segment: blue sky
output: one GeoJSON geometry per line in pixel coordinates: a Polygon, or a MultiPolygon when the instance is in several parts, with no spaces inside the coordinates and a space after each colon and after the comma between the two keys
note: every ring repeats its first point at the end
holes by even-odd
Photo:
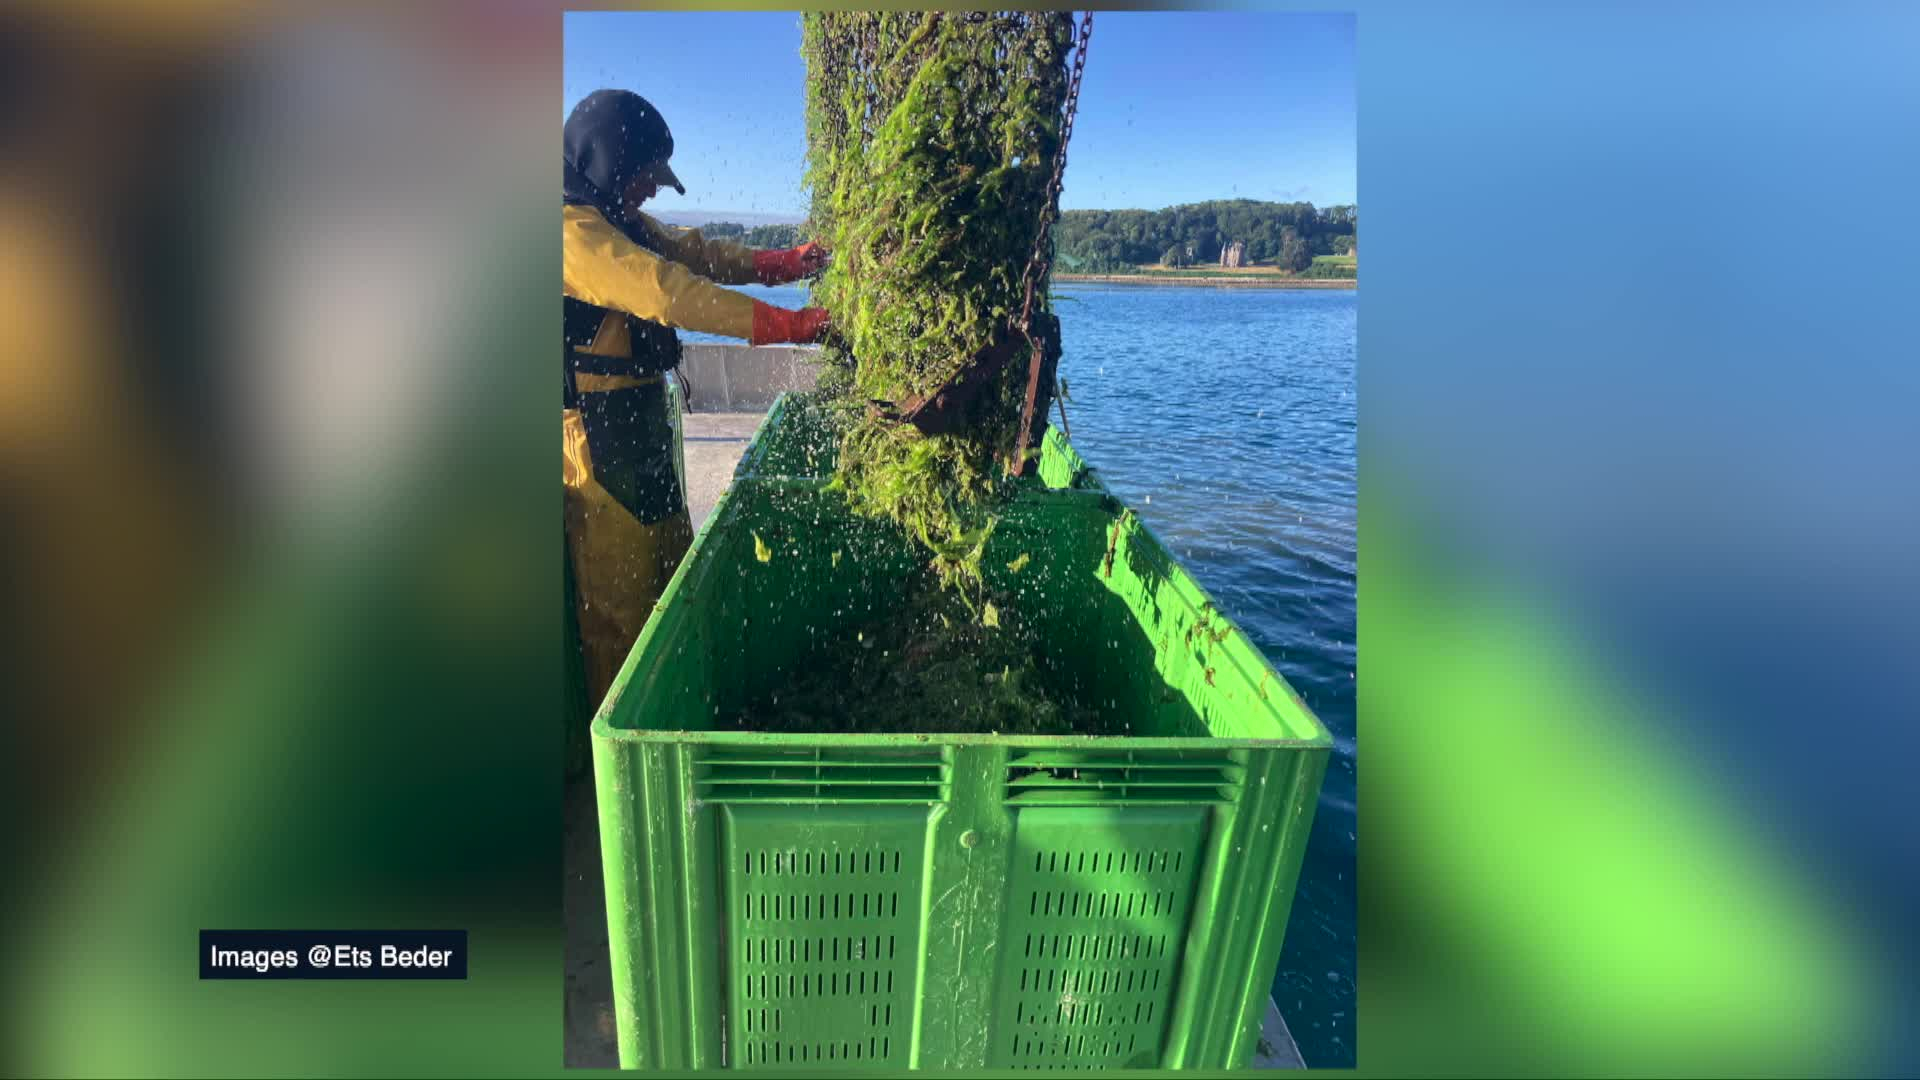
{"type": "MultiPolygon", "coordinates": [[[[1213,198],[1297,199],[1325,205],[1356,202],[1355,21],[1352,15],[1222,12],[1097,13],[1062,198],[1064,208],[1155,208],[1213,198]]],[[[654,203],[660,211],[697,209],[795,215],[803,213],[804,64],[799,54],[799,16],[794,13],[595,12],[565,15],[564,115],[585,94],[604,85],[632,89],[649,98],[668,119],[677,141],[673,164],[689,191],[684,198],[668,189],[654,203]]]]}

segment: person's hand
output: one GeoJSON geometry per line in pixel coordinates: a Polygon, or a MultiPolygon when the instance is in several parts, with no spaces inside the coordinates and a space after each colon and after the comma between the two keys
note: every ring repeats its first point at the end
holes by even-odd
{"type": "Polygon", "coordinates": [[[795,340],[802,343],[815,343],[823,338],[830,324],[830,316],[824,308],[808,307],[799,310],[796,314],[794,330],[796,335],[795,340]]]}
{"type": "Polygon", "coordinates": [[[810,276],[827,266],[831,258],[831,253],[822,245],[810,241],[792,249],[801,269],[801,277],[810,276]]]}
{"type": "Polygon", "coordinates": [[[811,275],[828,264],[831,256],[828,250],[813,241],[794,248],[757,251],[753,257],[754,272],[759,281],[766,285],[786,284],[811,275]]]}
{"type": "Polygon", "coordinates": [[[778,308],[755,300],[751,344],[758,345],[789,343],[802,344],[817,342],[824,335],[830,323],[830,317],[824,309],[808,308],[793,310],[778,308]]]}

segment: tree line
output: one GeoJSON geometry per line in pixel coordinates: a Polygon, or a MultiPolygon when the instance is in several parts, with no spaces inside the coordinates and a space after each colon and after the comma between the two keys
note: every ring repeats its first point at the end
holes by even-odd
{"type": "Polygon", "coordinates": [[[723,239],[755,248],[789,248],[803,242],[805,226],[800,224],[766,224],[749,227],[735,222],[710,222],[699,227],[700,234],[709,239],[723,239]]]}
{"type": "Polygon", "coordinates": [[[1055,227],[1057,268],[1073,272],[1097,273],[1123,271],[1142,264],[1185,265],[1218,264],[1223,249],[1235,242],[1243,244],[1247,262],[1296,271],[1306,271],[1316,256],[1349,254],[1355,245],[1358,210],[1352,205],[1318,208],[1306,202],[1283,203],[1238,199],[1202,202],[1157,210],[1065,210],[1055,227]]]}
{"type": "MultiPolygon", "coordinates": [[[[1218,265],[1222,250],[1236,241],[1243,245],[1247,262],[1301,272],[1309,270],[1316,256],[1345,255],[1353,251],[1357,230],[1357,207],[1349,205],[1318,208],[1306,202],[1284,203],[1237,199],[1181,205],[1160,210],[1063,210],[1053,230],[1058,270],[1083,273],[1124,272],[1142,264],[1218,265]]],[[[807,238],[806,224],[768,224],[749,227],[734,222],[715,222],[700,226],[703,235],[761,248],[789,248],[807,238]]]]}

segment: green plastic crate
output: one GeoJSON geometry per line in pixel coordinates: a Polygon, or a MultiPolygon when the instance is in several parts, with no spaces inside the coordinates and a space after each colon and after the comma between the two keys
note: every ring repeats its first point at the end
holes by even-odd
{"type": "Polygon", "coordinates": [[[893,597],[886,584],[922,558],[886,528],[853,518],[814,474],[831,468],[831,452],[790,398],[777,403],[622,669],[593,726],[620,1059],[625,1068],[1216,1068],[1244,1066],[1256,1047],[1331,738],[1298,696],[1055,432],[1044,441],[1041,478],[1011,503],[985,560],[992,576],[1021,553],[1031,556],[1019,575],[1045,631],[1047,659],[1082,694],[1097,693],[1140,737],[801,735],[709,730],[774,684],[820,637],[883,612],[893,597]],[[755,532],[775,551],[768,564],[755,559],[755,532]]]}

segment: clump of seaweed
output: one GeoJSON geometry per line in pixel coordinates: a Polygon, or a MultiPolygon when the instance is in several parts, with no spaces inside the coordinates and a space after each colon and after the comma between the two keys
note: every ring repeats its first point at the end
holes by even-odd
{"type": "Polygon", "coordinates": [[[853,417],[842,438],[836,485],[845,490],[855,512],[893,520],[933,554],[931,564],[940,582],[967,595],[978,591],[980,560],[998,520],[987,509],[993,498],[995,473],[962,437],[925,437],[911,427],[867,416],[853,417]]]}
{"type": "MultiPolygon", "coordinates": [[[[841,429],[836,481],[857,513],[893,520],[930,551],[936,576],[977,611],[983,593],[980,560],[1009,484],[1000,465],[1016,447],[1026,381],[1025,364],[1007,364],[989,374],[961,423],[940,434],[926,434],[893,418],[890,406],[933,393],[982,352],[1008,339],[1023,307],[1029,265],[1059,151],[1072,33],[1067,13],[817,12],[803,18],[803,52],[808,64],[808,170],[813,234],[835,252],[834,262],[812,288],[813,301],[833,314],[821,392],[841,429]]],[[[1034,276],[1036,316],[1049,318],[1050,251],[1034,276]]]]}
{"type": "Polygon", "coordinates": [[[885,615],[838,633],[795,667],[797,678],[728,719],[731,726],[744,730],[804,733],[842,732],[987,733],[1030,735],[1119,734],[1107,713],[1084,705],[1047,677],[1045,644],[1036,627],[1012,604],[983,603],[977,619],[956,591],[923,577],[885,615]]]}

